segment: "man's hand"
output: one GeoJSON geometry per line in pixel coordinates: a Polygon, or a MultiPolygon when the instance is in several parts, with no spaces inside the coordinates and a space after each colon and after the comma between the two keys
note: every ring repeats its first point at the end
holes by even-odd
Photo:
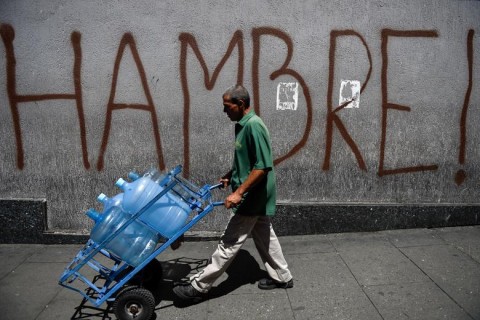
{"type": "Polygon", "coordinates": [[[223,178],[218,181],[223,184],[223,188],[227,188],[230,184],[230,179],[226,178],[223,178]]]}
{"type": "Polygon", "coordinates": [[[233,208],[240,204],[242,198],[243,197],[236,192],[235,192],[233,193],[232,193],[225,199],[224,204],[227,209],[233,208]]]}
{"type": "MultiPolygon", "coordinates": [[[[229,209],[238,206],[241,202],[244,195],[254,186],[260,181],[265,178],[268,173],[269,169],[253,169],[250,173],[245,182],[241,185],[232,193],[225,199],[224,204],[227,209],[229,209]]],[[[230,171],[229,175],[224,176],[222,179],[228,179],[230,182],[231,173],[230,171]]]]}
{"type": "Polygon", "coordinates": [[[219,182],[223,184],[223,188],[227,188],[230,184],[232,173],[232,171],[230,171],[222,177],[219,181],[219,182]]]}

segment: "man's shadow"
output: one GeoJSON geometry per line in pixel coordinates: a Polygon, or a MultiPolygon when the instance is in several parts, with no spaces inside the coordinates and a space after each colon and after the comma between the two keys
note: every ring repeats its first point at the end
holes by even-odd
{"type": "MultiPolygon", "coordinates": [[[[268,276],[267,272],[261,269],[258,263],[252,255],[248,251],[241,249],[226,271],[228,278],[216,286],[211,289],[202,301],[210,300],[224,296],[247,284],[253,284],[263,278],[268,276]]],[[[180,308],[188,306],[192,304],[183,302],[176,297],[173,293],[173,287],[168,288],[169,296],[163,296],[164,300],[172,300],[174,306],[180,308]]],[[[200,271],[204,266],[195,270],[192,269],[193,273],[200,271]]],[[[175,285],[179,283],[174,281],[175,285]]]]}
{"type": "MultiPolygon", "coordinates": [[[[164,261],[159,261],[155,259],[133,278],[128,285],[139,285],[151,291],[155,299],[156,311],[173,306],[180,308],[186,307],[190,305],[178,300],[173,291],[174,286],[188,281],[189,276],[201,271],[208,263],[208,259],[193,259],[185,257],[164,261]],[[158,305],[162,302],[162,307],[158,305]]],[[[228,294],[242,286],[248,284],[252,284],[267,276],[267,273],[261,269],[254,257],[248,251],[241,249],[226,271],[228,278],[217,286],[212,288],[204,300],[214,299],[228,294]]],[[[99,307],[92,307],[84,298],[70,319],[95,319],[109,320],[115,318],[111,304],[99,307]]],[[[151,320],[156,319],[155,314],[151,320]]]]}
{"type": "MultiPolygon", "coordinates": [[[[134,286],[141,287],[149,290],[152,294],[155,300],[155,305],[158,306],[162,300],[173,300],[173,291],[172,293],[173,284],[186,278],[192,271],[206,265],[207,261],[206,259],[199,260],[199,259],[180,258],[163,262],[154,259],[135,275],[131,280],[126,283],[125,287],[134,286]]],[[[84,297],[70,319],[72,320],[87,319],[113,320],[115,317],[112,302],[107,302],[99,307],[95,307],[84,297]]],[[[93,289],[89,287],[85,291],[88,296],[94,300],[99,296],[93,289]]],[[[104,280],[99,274],[93,278],[92,283],[101,287],[104,280]]],[[[117,281],[119,281],[131,272],[133,268],[127,268],[124,273],[119,275],[117,281]]],[[[157,318],[155,314],[148,320],[153,320],[157,318]]],[[[114,295],[122,291],[121,287],[114,295]]]]}
{"type": "Polygon", "coordinates": [[[267,272],[261,269],[258,263],[252,255],[247,250],[240,250],[231,265],[227,268],[226,273],[229,277],[227,279],[211,289],[208,294],[208,299],[214,299],[226,295],[247,284],[253,284],[259,281],[259,280],[268,276],[267,272]]]}

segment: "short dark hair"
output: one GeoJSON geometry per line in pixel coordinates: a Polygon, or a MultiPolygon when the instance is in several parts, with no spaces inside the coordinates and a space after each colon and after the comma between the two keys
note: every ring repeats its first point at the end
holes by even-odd
{"type": "Polygon", "coordinates": [[[230,100],[231,101],[236,104],[238,104],[241,99],[244,103],[246,108],[250,106],[250,97],[247,89],[240,85],[234,85],[226,90],[224,94],[224,96],[228,96],[230,100]]]}

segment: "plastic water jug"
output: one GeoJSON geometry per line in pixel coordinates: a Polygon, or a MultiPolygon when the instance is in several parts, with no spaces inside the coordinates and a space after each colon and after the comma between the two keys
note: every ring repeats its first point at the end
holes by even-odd
{"type": "MultiPolygon", "coordinates": [[[[161,172],[154,168],[152,168],[148,170],[143,174],[143,177],[148,177],[154,181],[158,182],[159,180],[164,178],[167,175],[162,173],[161,172]]],[[[142,177],[139,173],[132,171],[128,173],[128,178],[132,180],[133,181],[137,180],[142,177]]]]}
{"type": "Polygon", "coordinates": [[[121,178],[114,184],[122,190],[124,194],[122,204],[123,209],[127,212],[131,214],[135,214],[153,199],[160,191],[160,186],[148,177],[142,177],[130,183],[121,178]]]}
{"type": "Polygon", "coordinates": [[[105,194],[101,193],[97,198],[98,201],[103,204],[103,208],[102,212],[106,212],[107,211],[112,207],[116,206],[117,207],[121,207],[123,199],[123,193],[120,193],[111,198],[107,197],[105,194]]]}
{"type": "MultiPolygon", "coordinates": [[[[170,191],[160,198],[140,216],[140,219],[152,227],[163,236],[167,238],[173,237],[184,225],[191,210],[189,205],[171,191],[170,191]]],[[[166,177],[155,170],[151,170],[141,177],[135,173],[130,173],[129,177],[135,181],[129,183],[121,178],[116,182],[116,186],[123,190],[124,194],[122,205],[124,210],[131,214],[135,214],[151,201],[157,195],[164,189],[158,184],[166,177]]]]}
{"type": "MultiPolygon", "coordinates": [[[[147,227],[138,221],[132,220],[127,227],[109,242],[105,244],[105,248],[127,263],[133,266],[137,266],[153,252],[159,240],[157,233],[147,227]]],[[[99,213],[92,209],[88,210],[86,214],[95,222],[90,235],[91,239],[97,243],[101,243],[108,238],[111,234],[115,232],[130,219],[131,215],[127,213],[120,208],[115,206],[103,213],[99,213]]]]}
{"type": "Polygon", "coordinates": [[[111,241],[107,247],[108,249],[130,265],[137,266],[147,258],[154,251],[159,240],[158,234],[152,230],[137,222],[134,221],[126,227],[118,236],[113,239],[116,241],[111,241]]]}
{"type": "Polygon", "coordinates": [[[142,219],[158,231],[163,236],[167,238],[172,238],[185,224],[191,210],[188,204],[171,192],[168,192],[154,204],[143,214],[142,219]]]}

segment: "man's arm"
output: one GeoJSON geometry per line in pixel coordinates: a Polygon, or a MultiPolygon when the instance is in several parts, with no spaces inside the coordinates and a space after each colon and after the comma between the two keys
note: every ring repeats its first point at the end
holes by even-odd
{"type": "Polygon", "coordinates": [[[241,201],[244,194],[248,192],[248,191],[265,177],[268,173],[269,169],[253,169],[243,184],[239,186],[236,190],[227,197],[224,202],[226,208],[229,209],[238,205],[241,201]]]}

